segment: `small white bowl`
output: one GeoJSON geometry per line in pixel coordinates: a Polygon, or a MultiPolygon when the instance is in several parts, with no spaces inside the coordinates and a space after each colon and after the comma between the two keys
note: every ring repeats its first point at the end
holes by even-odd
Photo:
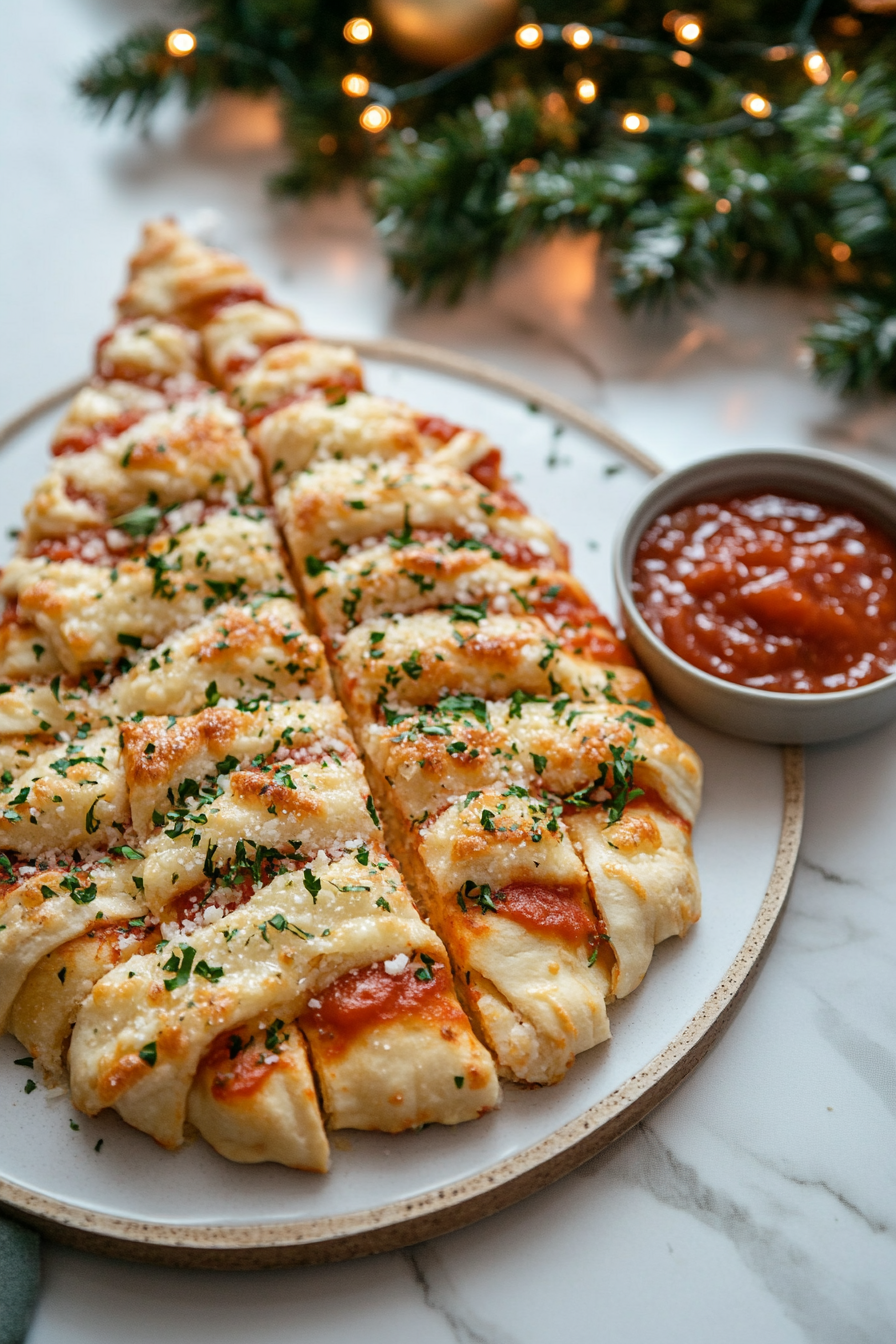
{"type": "Polygon", "coordinates": [[[716,456],[659,477],[634,508],[616,538],[614,557],[614,573],[626,633],[634,654],[658,689],[688,714],[715,729],[752,740],[777,743],[809,743],[835,739],[878,727],[896,714],[896,672],[858,688],[819,694],[784,693],[752,688],[718,678],[691,665],[665,645],[644,620],[631,594],[632,567],[637,547],[645,531],[656,518],[682,504],[750,492],[767,491],[856,509],[896,539],[896,486],[884,475],[827,452],[803,449],[755,449],[716,456]]]}

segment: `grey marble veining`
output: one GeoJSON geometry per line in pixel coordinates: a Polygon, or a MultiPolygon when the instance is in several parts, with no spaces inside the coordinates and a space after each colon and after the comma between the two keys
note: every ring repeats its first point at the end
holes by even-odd
{"type": "MultiPolygon", "coordinates": [[[[790,904],[762,974],[736,1020],[697,1072],[640,1127],[564,1181],[485,1223],[408,1251],[343,1265],[244,1275],[200,1273],[123,1264],[47,1247],[43,1298],[27,1344],[144,1344],[174,1337],[196,1344],[405,1344],[604,1344],[885,1344],[896,1337],[896,901],[893,816],[896,812],[895,726],[874,737],[808,750],[806,834],[790,904]]],[[[141,218],[154,211],[216,209],[224,218],[227,240],[248,255],[319,331],[373,334],[389,331],[460,348],[535,377],[607,417],[670,465],[724,446],[807,442],[841,449],[896,474],[896,415],[890,402],[844,406],[812,386],[800,365],[799,335],[813,301],[787,292],[724,294],[703,311],[633,325],[613,310],[597,276],[593,244],[561,239],[508,265],[487,297],[475,295],[450,314],[410,308],[391,289],[364,216],[349,196],[304,208],[266,203],[262,184],[277,151],[227,153],[204,120],[186,131],[175,111],[144,144],[114,127],[100,133],[66,95],[64,82],[91,50],[139,16],[166,11],[153,0],[35,0],[9,10],[0,121],[6,207],[0,220],[6,325],[0,416],[81,371],[141,218]]]]}

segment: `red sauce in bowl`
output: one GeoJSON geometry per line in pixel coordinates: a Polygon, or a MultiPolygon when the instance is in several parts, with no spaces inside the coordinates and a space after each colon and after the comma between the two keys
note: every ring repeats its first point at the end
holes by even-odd
{"type": "Polygon", "coordinates": [[[657,518],[641,539],[633,566],[632,595],[649,628],[673,651],[699,669],[726,680],[769,691],[816,693],[844,690],[878,680],[896,669],[896,545],[881,529],[850,510],[769,494],[691,503],[657,518]]]}

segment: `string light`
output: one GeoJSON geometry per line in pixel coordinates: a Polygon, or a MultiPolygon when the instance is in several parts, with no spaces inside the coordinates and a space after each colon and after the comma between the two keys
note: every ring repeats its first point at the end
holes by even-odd
{"type": "Polygon", "coordinates": [[[750,115],[758,119],[765,119],[770,115],[772,110],[771,103],[760,94],[751,92],[744,95],[741,101],[742,108],[750,115]]]}
{"type": "MultiPolygon", "coordinates": [[[[534,50],[546,42],[563,41],[575,49],[584,50],[595,42],[609,48],[636,44],[577,22],[568,23],[563,26],[528,21],[515,30],[515,42],[521,48],[534,50]]],[[[802,54],[804,72],[814,84],[825,84],[831,78],[831,69],[822,52],[814,48],[806,51],[791,43],[772,46],[761,52],[765,60],[778,61],[802,54]]],[[[704,37],[703,21],[696,15],[671,9],[663,16],[662,25],[683,46],[694,45],[704,37]]],[[[361,127],[373,133],[381,132],[390,124],[393,115],[386,104],[374,103],[365,108],[360,118],[361,127]]],[[[747,92],[740,99],[742,110],[758,121],[773,115],[772,103],[760,93],[747,92]]],[[[688,69],[695,60],[690,51],[639,40],[638,50],[654,49],[658,55],[664,54],[679,68],[688,69]]],[[[366,43],[373,35],[373,23],[368,19],[360,17],[349,20],[343,30],[346,40],[355,44],[366,43]]],[[[364,97],[370,93],[370,83],[366,76],[352,71],[341,80],[343,92],[352,97],[364,97]]],[[[186,30],[174,30],[167,40],[172,54],[185,55],[196,46],[196,38],[186,30]]],[[[584,77],[576,80],[574,88],[579,103],[590,104],[598,98],[599,85],[593,78],[584,77]]],[[[630,134],[642,134],[651,127],[649,117],[631,110],[622,116],[621,127],[630,134]]],[[[413,88],[415,95],[425,91],[414,84],[394,90],[387,100],[390,104],[404,101],[413,88]]],[[[671,95],[661,95],[656,103],[660,111],[675,111],[671,95]]],[[[731,202],[723,196],[715,205],[720,214],[731,210],[731,202]]],[[[565,73],[573,80],[578,72],[573,64],[565,73]]],[[[840,77],[845,81],[856,78],[851,71],[840,77]]],[[[661,134],[669,131],[662,121],[657,128],[661,134]]],[[[376,89],[383,97],[389,91],[376,89]]]]}
{"type": "Polygon", "coordinates": [[[178,58],[182,58],[192,53],[197,45],[196,37],[191,31],[183,28],[177,28],[168,33],[165,43],[166,49],[171,56],[178,58]]]}
{"type": "Polygon", "coordinates": [[[731,212],[732,206],[731,201],[724,197],[717,199],[715,206],[716,211],[721,214],[726,215],[731,212]]]}
{"type": "Polygon", "coordinates": [[[374,103],[367,106],[362,113],[359,119],[361,126],[369,132],[374,133],[384,130],[391,120],[391,111],[383,105],[374,103]]]}
{"type": "Polygon", "coordinates": [[[820,85],[827,82],[831,73],[830,68],[822,52],[817,50],[812,50],[803,57],[803,67],[806,74],[813,83],[820,85]]]}
{"type": "Polygon", "coordinates": [[[540,25],[533,23],[526,23],[515,32],[515,39],[518,45],[527,49],[534,49],[542,44],[544,34],[540,25]]]}
{"type": "Polygon", "coordinates": [[[702,35],[702,26],[700,22],[693,14],[680,14],[674,21],[674,33],[676,40],[682,43],[691,44],[699,40],[702,35]]]}
{"type": "Polygon", "coordinates": [[[342,81],[341,85],[343,92],[352,97],[361,97],[367,94],[370,86],[369,81],[364,75],[356,73],[352,73],[345,76],[342,81]]]}
{"type": "Polygon", "coordinates": [[[343,34],[347,41],[353,44],[363,44],[370,40],[373,34],[373,25],[367,18],[355,18],[350,20],[344,25],[343,34]]]}
{"type": "Polygon", "coordinates": [[[338,147],[338,141],[334,135],[327,133],[320,137],[318,144],[318,148],[320,152],[328,156],[335,154],[338,147]]]}
{"type": "Polygon", "coordinates": [[[562,30],[562,38],[570,45],[578,49],[584,49],[591,45],[593,39],[591,30],[579,24],[571,23],[564,26],[562,30]]]}
{"type": "Polygon", "coordinates": [[[843,263],[849,260],[851,256],[851,248],[846,242],[835,242],[831,248],[831,255],[834,261],[839,263],[843,263]]]}

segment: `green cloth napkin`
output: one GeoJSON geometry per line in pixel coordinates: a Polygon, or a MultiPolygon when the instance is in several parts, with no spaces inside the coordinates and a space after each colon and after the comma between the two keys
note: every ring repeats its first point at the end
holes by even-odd
{"type": "Polygon", "coordinates": [[[37,1233],[19,1224],[0,1218],[0,1344],[23,1344],[32,1318],[38,1293],[40,1268],[40,1239],[37,1233]]]}

